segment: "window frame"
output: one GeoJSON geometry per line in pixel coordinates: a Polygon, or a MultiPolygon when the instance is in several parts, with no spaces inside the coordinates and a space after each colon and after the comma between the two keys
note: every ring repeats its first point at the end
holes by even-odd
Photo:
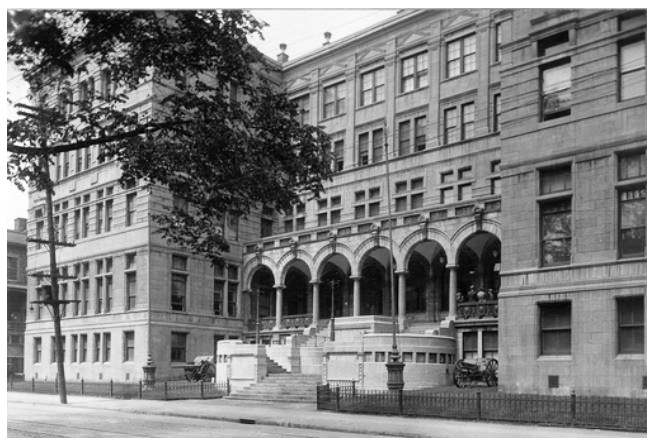
{"type": "Polygon", "coordinates": [[[428,54],[428,50],[424,50],[401,58],[400,67],[400,93],[410,93],[429,86],[428,71],[429,65],[428,54]],[[406,72],[406,62],[412,62],[412,68],[406,72]],[[407,85],[410,80],[413,80],[412,88],[408,89],[407,85]],[[421,65],[422,69],[418,69],[421,65]]]}
{"type": "Polygon", "coordinates": [[[472,72],[477,71],[477,36],[475,31],[471,32],[446,42],[446,78],[449,79],[453,78],[472,72]],[[454,44],[459,44],[459,56],[451,59],[451,50],[454,44]],[[456,74],[451,74],[451,65],[455,62],[459,62],[459,70],[456,74]],[[467,53],[466,41],[473,39],[473,51],[467,53]],[[473,56],[473,66],[467,69],[466,64],[466,58],[473,56]]]}
{"type": "Polygon", "coordinates": [[[573,83],[571,57],[563,57],[563,58],[544,64],[539,67],[539,77],[540,121],[547,121],[571,115],[572,109],[572,89],[573,83]],[[544,81],[545,72],[565,66],[567,66],[568,72],[568,87],[560,89],[554,89],[546,93],[544,81]],[[558,105],[560,108],[553,111],[546,112],[546,97],[560,96],[567,94],[563,99],[567,101],[567,105],[558,105]]]}
{"type": "Polygon", "coordinates": [[[645,295],[636,295],[632,296],[616,297],[617,329],[617,355],[632,355],[645,353],[645,343],[646,339],[645,330],[646,321],[645,314],[645,295]],[[633,305],[631,312],[642,312],[642,319],[638,322],[627,323],[623,324],[622,312],[624,303],[634,303],[638,304],[639,301],[641,305],[633,305]],[[634,347],[632,351],[623,348],[623,339],[625,330],[640,330],[640,336],[641,342],[633,345],[630,342],[629,346],[634,347]]]}
{"type": "Polygon", "coordinates": [[[647,69],[646,36],[645,34],[640,34],[622,40],[618,42],[618,101],[623,101],[646,96],[647,69]],[[643,89],[643,93],[638,95],[623,97],[623,77],[628,74],[635,73],[639,71],[643,71],[643,78],[644,84],[643,89]],[[623,65],[623,60],[622,56],[624,47],[637,45],[638,44],[643,44],[643,62],[641,66],[636,66],[628,70],[624,70],[623,65]]]}
{"type": "Polygon", "coordinates": [[[360,73],[360,92],[359,97],[360,103],[360,107],[366,106],[383,102],[386,98],[385,87],[386,79],[385,66],[380,66],[367,71],[360,73]],[[370,77],[370,87],[365,89],[365,79],[370,77]],[[365,101],[365,93],[371,92],[370,102],[365,101]],[[382,71],[382,82],[379,83],[379,75],[382,71]]]}
{"type": "Polygon", "coordinates": [[[346,113],[346,101],[347,97],[346,90],[346,80],[342,80],[323,87],[322,96],[323,101],[322,110],[322,119],[327,119],[342,115],[346,113]],[[329,92],[333,91],[333,100],[327,101],[329,92]],[[331,105],[333,109],[332,114],[327,111],[331,105]]]}
{"type": "Polygon", "coordinates": [[[572,301],[561,301],[557,302],[551,302],[539,303],[537,304],[539,311],[539,356],[568,356],[572,355],[572,326],[573,320],[572,305],[572,301]],[[549,333],[556,333],[567,332],[568,334],[568,352],[561,352],[557,349],[544,349],[544,334],[549,333]],[[549,309],[549,313],[555,309],[568,308],[568,322],[567,326],[544,327],[543,323],[545,311],[549,309]]]}

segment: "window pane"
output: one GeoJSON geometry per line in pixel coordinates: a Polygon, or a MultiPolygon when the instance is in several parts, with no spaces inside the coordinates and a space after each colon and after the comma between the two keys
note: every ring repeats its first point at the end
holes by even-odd
{"type": "Polygon", "coordinates": [[[566,64],[548,68],[543,71],[543,93],[546,94],[563,90],[570,88],[571,84],[571,72],[570,63],[564,63],[566,64]]]}
{"type": "Polygon", "coordinates": [[[626,73],[621,75],[621,86],[620,95],[622,100],[645,95],[646,89],[646,69],[642,69],[626,73]]]}
{"type": "Polygon", "coordinates": [[[646,176],[646,152],[644,152],[631,155],[623,156],[619,158],[619,179],[621,180],[639,177],[646,176]]]}
{"type": "Polygon", "coordinates": [[[644,68],[646,63],[645,44],[645,40],[641,40],[625,45],[621,46],[620,57],[620,66],[621,72],[626,72],[640,68],[644,68]]]}
{"type": "Polygon", "coordinates": [[[541,171],[540,176],[540,193],[545,194],[569,190],[571,189],[571,171],[569,166],[568,168],[546,171],[541,171]]]}

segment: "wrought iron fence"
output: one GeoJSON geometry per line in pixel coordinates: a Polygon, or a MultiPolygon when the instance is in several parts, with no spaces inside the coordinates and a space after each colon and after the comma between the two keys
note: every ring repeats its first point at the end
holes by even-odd
{"type": "Polygon", "coordinates": [[[504,421],[611,429],[622,429],[634,431],[647,431],[647,412],[646,399],[584,396],[564,396],[511,394],[496,392],[465,391],[455,392],[418,391],[377,391],[325,385],[317,387],[317,409],[347,412],[407,415],[495,421],[504,421]]]}
{"type": "MultiPolygon", "coordinates": [[[[186,399],[202,399],[219,398],[229,393],[229,383],[222,383],[202,382],[192,383],[185,380],[164,380],[158,381],[151,385],[147,385],[142,381],[129,383],[125,382],[90,382],[82,380],[78,382],[66,382],[67,394],[74,395],[118,398],[125,399],[142,399],[163,400],[186,399]]],[[[40,393],[45,394],[58,394],[58,381],[44,381],[32,379],[25,381],[9,380],[8,385],[8,391],[40,393]]]]}

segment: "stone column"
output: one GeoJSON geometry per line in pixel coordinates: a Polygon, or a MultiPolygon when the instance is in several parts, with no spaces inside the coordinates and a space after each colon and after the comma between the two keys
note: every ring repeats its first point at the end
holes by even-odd
{"type": "Polygon", "coordinates": [[[456,315],[456,303],[457,281],[457,266],[448,264],[447,268],[449,269],[449,312],[448,319],[455,319],[456,315]]]}
{"type": "Polygon", "coordinates": [[[398,327],[400,331],[405,330],[406,326],[406,281],[407,271],[397,271],[396,273],[398,276],[398,303],[397,307],[398,313],[398,327]]]}
{"type": "Polygon", "coordinates": [[[276,289],[276,323],[274,329],[279,331],[281,327],[282,313],[282,305],[283,291],[284,285],[277,285],[273,287],[276,289]]]}
{"type": "Polygon", "coordinates": [[[353,316],[360,316],[360,286],[361,276],[353,275],[349,277],[353,280],[353,316]]]}
{"type": "Polygon", "coordinates": [[[312,286],[312,317],[313,315],[312,325],[316,327],[318,326],[319,318],[319,296],[320,280],[315,280],[310,282],[312,286]]]}

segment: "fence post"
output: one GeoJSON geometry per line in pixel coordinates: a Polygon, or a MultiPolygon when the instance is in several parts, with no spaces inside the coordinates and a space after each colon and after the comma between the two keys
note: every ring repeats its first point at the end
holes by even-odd
{"type": "Polygon", "coordinates": [[[571,421],[571,425],[575,425],[576,415],[576,395],[574,389],[571,393],[571,398],[570,396],[571,401],[570,403],[571,421]]]}
{"type": "Polygon", "coordinates": [[[202,379],[200,382],[200,395],[201,399],[204,399],[204,382],[202,379]]]}
{"type": "Polygon", "coordinates": [[[139,380],[139,399],[142,399],[143,389],[143,385],[142,380],[139,380]]]}
{"type": "Polygon", "coordinates": [[[167,400],[168,392],[168,386],[167,381],[164,381],[164,400],[167,400]]]}
{"type": "Polygon", "coordinates": [[[81,395],[84,396],[84,381],[82,377],[81,382],[81,395]]]}
{"type": "Polygon", "coordinates": [[[58,374],[57,377],[55,379],[54,384],[55,390],[55,394],[58,394],[58,374]]]}
{"type": "Polygon", "coordinates": [[[109,397],[112,398],[113,396],[113,382],[111,378],[110,382],[109,397]]]}
{"type": "Polygon", "coordinates": [[[31,392],[34,393],[35,391],[35,380],[32,376],[31,382],[32,380],[31,385],[32,383],[31,388],[31,392]]]}
{"type": "Polygon", "coordinates": [[[356,389],[355,387],[356,383],[355,379],[353,382],[352,380],[352,394],[354,397],[356,393],[356,389]]]}
{"type": "Polygon", "coordinates": [[[336,410],[334,411],[340,411],[340,388],[338,385],[335,389],[336,399],[336,410]]]}
{"type": "Polygon", "coordinates": [[[226,383],[226,388],[227,396],[230,395],[231,391],[230,381],[229,378],[227,378],[226,383]]]}
{"type": "Polygon", "coordinates": [[[399,415],[403,415],[403,390],[402,388],[398,390],[398,394],[399,410],[399,415]]]}
{"type": "Polygon", "coordinates": [[[481,392],[477,390],[476,395],[476,399],[477,415],[477,419],[480,420],[482,419],[481,397],[481,392]]]}

